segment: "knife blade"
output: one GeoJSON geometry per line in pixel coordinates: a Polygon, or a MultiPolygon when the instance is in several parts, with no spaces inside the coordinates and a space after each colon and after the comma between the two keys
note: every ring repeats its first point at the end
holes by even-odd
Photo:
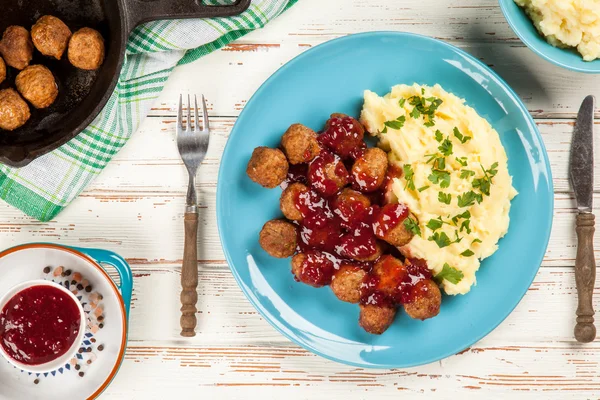
{"type": "Polygon", "coordinates": [[[594,169],[593,132],[595,101],[595,97],[590,95],[585,98],[580,108],[576,121],[572,144],[569,175],[575,195],[577,206],[579,212],[588,213],[592,212],[593,198],[594,169]]]}

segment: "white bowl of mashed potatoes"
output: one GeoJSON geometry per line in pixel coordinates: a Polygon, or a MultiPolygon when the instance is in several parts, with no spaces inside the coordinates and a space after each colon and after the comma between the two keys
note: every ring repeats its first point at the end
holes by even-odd
{"type": "Polygon", "coordinates": [[[590,73],[600,73],[600,1],[596,0],[499,0],[501,8],[510,26],[524,43],[533,51],[550,62],[565,68],[576,71],[590,73]]]}

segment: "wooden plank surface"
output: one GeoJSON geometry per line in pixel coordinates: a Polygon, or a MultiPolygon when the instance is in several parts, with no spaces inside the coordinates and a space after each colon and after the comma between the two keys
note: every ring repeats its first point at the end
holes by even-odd
{"type": "MultiPolygon", "coordinates": [[[[496,0],[327,0],[302,0],[282,17],[262,29],[194,63],[176,69],[146,121],[125,148],[79,198],[54,221],[40,224],[5,204],[0,204],[0,248],[37,241],[111,249],[126,257],[133,267],[135,284],[131,317],[130,341],[123,367],[103,399],[228,398],[353,399],[378,398],[477,399],[600,399],[600,347],[597,343],[578,345],[572,336],[576,303],[573,270],[576,247],[574,229],[575,205],[566,174],[574,116],[583,97],[590,93],[600,94],[600,80],[595,76],[569,72],[540,59],[520,42],[505,22],[496,0]],[[379,371],[357,369],[330,362],[301,349],[276,332],[249,304],[232,278],[221,249],[216,226],[215,203],[217,177],[221,155],[237,116],[261,83],[290,59],[325,41],[349,34],[374,30],[406,31],[444,39],[486,62],[514,88],[535,117],[549,154],[555,189],[555,217],[549,247],[536,280],[514,312],[497,329],[470,349],[434,364],[403,370],[379,371]],[[186,185],[186,173],[178,157],[174,137],[175,102],[179,93],[205,93],[209,102],[214,135],[198,181],[201,209],[199,255],[199,334],[185,341],[178,336],[180,263],[183,249],[183,208],[186,185]]],[[[596,257],[600,259],[600,234],[595,240],[596,257]]],[[[600,307],[600,285],[596,286],[595,306],[600,307]]],[[[596,204],[600,204],[600,184],[595,184],[596,204]]]]}

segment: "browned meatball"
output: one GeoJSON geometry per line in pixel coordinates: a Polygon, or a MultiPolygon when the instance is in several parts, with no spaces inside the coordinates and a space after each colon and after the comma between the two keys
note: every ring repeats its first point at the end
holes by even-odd
{"type": "Polygon", "coordinates": [[[372,272],[378,279],[375,289],[385,294],[391,298],[396,299],[399,293],[399,289],[407,273],[404,263],[390,255],[382,256],[375,265],[372,270],[372,272]]]}
{"type": "Polygon", "coordinates": [[[360,304],[360,312],[359,323],[362,328],[369,333],[374,334],[381,334],[389,328],[393,322],[396,314],[396,309],[390,306],[370,305],[364,305],[360,304]]]}
{"type": "Polygon", "coordinates": [[[324,131],[319,138],[319,142],[333,151],[344,159],[352,158],[356,157],[355,153],[366,147],[364,140],[364,127],[355,119],[344,114],[336,113],[330,116],[332,117],[326,123],[324,131]]]}
{"type": "Polygon", "coordinates": [[[33,26],[31,30],[31,37],[34,45],[43,55],[55,58],[59,60],[62,56],[67,47],[72,32],[64,22],[56,17],[47,15],[41,17],[33,26]]]}
{"type": "Polygon", "coordinates": [[[33,44],[31,40],[29,32],[24,28],[20,26],[11,26],[6,29],[0,42],[0,52],[4,58],[6,64],[17,69],[21,70],[28,66],[33,56],[33,44]]]}
{"type": "Polygon", "coordinates": [[[382,185],[384,183],[388,167],[388,163],[387,154],[382,150],[378,148],[370,148],[365,150],[364,154],[356,160],[351,170],[353,185],[355,189],[365,192],[372,192],[379,189],[382,185]]]}
{"type": "Polygon", "coordinates": [[[297,164],[310,162],[320,153],[321,149],[317,141],[317,135],[312,129],[300,124],[293,124],[285,133],[282,138],[281,142],[283,150],[291,164],[297,164]]]}
{"type": "Polygon", "coordinates": [[[281,184],[286,178],[289,168],[288,162],[282,151],[278,149],[273,149],[266,147],[257,147],[253,152],[246,170],[247,175],[255,182],[267,188],[274,188],[281,184]]]}
{"type": "Polygon", "coordinates": [[[406,224],[411,221],[418,225],[418,220],[416,216],[410,212],[404,204],[386,204],[379,212],[373,225],[376,236],[381,239],[394,246],[399,247],[406,245],[412,240],[414,233],[408,229],[406,224]]]}
{"type": "Polygon", "coordinates": [[[285,217],[290,220],[295,221],[301,221],[303,217],[302,213],[298,207],[298,199],[301,193],[308,192],[309,189],[302,183],[293,183],[284,190],[280,199],[280,208],[285,217]]]}
{"type": "Polygon", "coordinates": [[[305,253],[297,253],[292,259],[292,272],[295,276],[295,280],[317,288],[328,285],[331,283],[335,268],[332,260],[324,253],[314,250],[312,250],[305,253]]]}
{"type": "Polygon", "coordinates": [[[413,302],[404,304],[405,311],[411,318],[423,320],[434,317],[439,314],[441,302],[441,292],[437,284],[432,279],[427,279],[416,284],[412,291],[413,302]]]}
{"type": "Polygon", "coordinates": [[[343,301],[353,303],[358,303],[361,296],[361,286],[366,273],[362,268],[352,265],[347,264],[340,267],[339,270],[334,273],[331,285],[331,289],[338,298],[343,301]]]}
{"type": "Polygon", "coordinates": [[[363,256],[350,254],[346,254],[346,255],[354,260],[362,262],[371,262],[376,260],[382,256],[385,250],[384,244],[379,241],[375,241],[375,251],[370,254],[371,255],[363,256]]]}
{"type": "Polygon", "coordinates": [[[328,152],[324,152],[317,156],[309,165],[308,174],[308,178],[314,189],[326,196],[331,196],[347,185],[349,178],[348,172],[342,161],[337,155],[328,152]]]}
{"type": "Polygon", "coordinates": [[[105,51],[104,40],[100,33],[93,29],[85,27],[80,29],[71,36],[68,47],[68,58],[72,65],[83,70],[96,70],[101,66],[104,60],[105,51]]]}
{"type": "Polygon", "coordinates": [[[10,88],[8,89],[0,90],[0,129],[12,131],[24,125],[30,117],[30,111],[28,105],[14,89],[10,88]]]}
{"type": "Polygon", "coordinates": [[[336,199],[334,205],[334,213],[340,218],[342,226],[347,229],[351,229],[357,226],[367,219],[370,211],[371,202],[368,197],[356,191],[349,188],[345,188],[340,193],[336,199]]]}
{"type": "Polygon", "coordinates": [[[297,230],[295,226],[289,222],[282,220],[271,220],[264,225],[259,236],[259,242],[262,248],[270,255],[277,258],[286,258],[292,256],[296,250],[297,242],[297,230]]]}
{"type": "Polygon", "coordinates": [[[40,109],[48,107],[54,102],[58,94],[58,87],[51,71],[43,65],[32,65],[27,67],[17,75],[15,82],[18,90],[24,98],[30,102],[35,108],[40,109]]]}
{"type": "Polygon", "coordinates": [[[6,78],[6,73],[7,73],[6,69],[6,65],[3,59],[0,56],[0,83],[2,83],[6,78]]]}

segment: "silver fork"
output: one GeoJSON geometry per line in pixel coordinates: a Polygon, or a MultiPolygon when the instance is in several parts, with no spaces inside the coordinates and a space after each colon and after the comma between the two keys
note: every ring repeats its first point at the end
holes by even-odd
{"type": "Polygon", "coordinates": [[[195,337],[195,329],[197,322],[196,313],[198,277],[197,256],[197,240],[198,220],[197,197],[195,186],[196,174],[199,166],[206,156],[210,135],[208,115],[204,96],[202,96],[203,118],[204,128],[200,130],[197,99],[194,95],[194,124],[192,128],[190,96],[188,94],[188,103],[187,122],[184,130],[183,123],[182,95],[180,95],[176,130],[177,134],[177,144],[180,155],[188,171],[189,179],[184,220],[185,230],[185,239],[181,278],[182,289],[181,298],[182,303],[180,324],[182,329],[181,336],[188,337],[195,337]]]}

